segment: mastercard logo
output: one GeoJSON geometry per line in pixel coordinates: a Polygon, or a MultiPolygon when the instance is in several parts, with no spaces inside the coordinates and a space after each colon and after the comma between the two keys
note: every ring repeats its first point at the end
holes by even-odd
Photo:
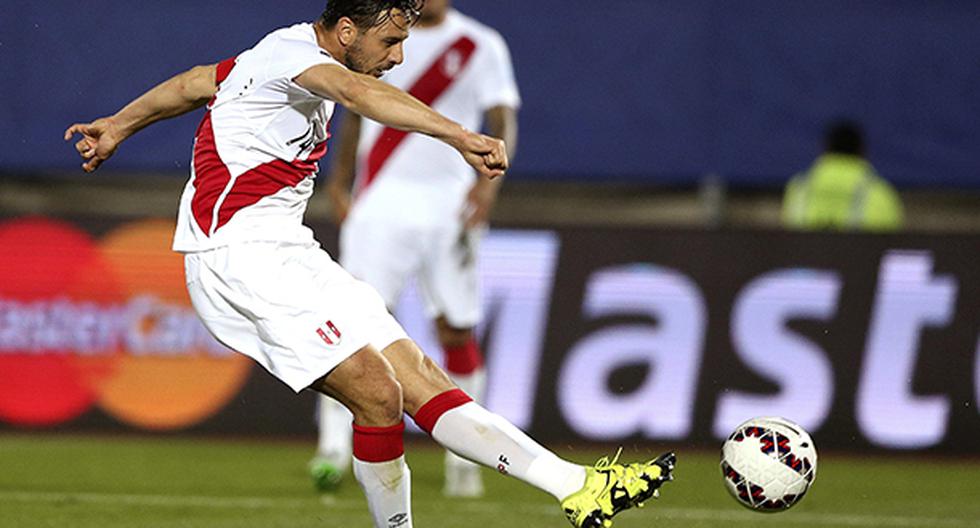
{"type": "Polygon", "coordinates": [[[214,415],[239,393],[253,367],[249,359],[222,347],[208,334],[194,312],[185,289],[182,256],[169,250],[175,225],[171,222],[154,220],[125,224],[97,240],[71,224],[43,218],[28,218],[0,223],[0,421],[26,426],[49,426],[64,423],[96,408],[126,424],[149,430],[172,430],[192,426],[214,415]]]}

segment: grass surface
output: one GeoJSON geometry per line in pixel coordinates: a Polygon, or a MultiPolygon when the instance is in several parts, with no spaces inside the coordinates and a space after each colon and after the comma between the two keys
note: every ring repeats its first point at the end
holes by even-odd
{"type": "MultiPolygon", "coordinates": [[[[350,480],[336,495],[322,496],[315,494],[305,468],[313,446],[301,443],[249,441],[8,434],[0,435],[0,527],[100,528],[133,527],[242,528],[371,527],[360,489],[350,480]]],[[[664,489],[663,498],[640,510],[624,512],[616,520],[616,528],[757,526],[804,527],[980,527],[980,461],[902,458],[898,459],[821,456],[817,483],[803,502],[791,511],[776,515],[757,514],[740,508],[724,491],[714,453],[680,451],[676,481],[664,489]]],[[[415,527],[469,527],[492,528],[567,527],[567,523],[550,496],[486,469],[487,498],[475,500],[444,499],[441,495],[443,453],[426,445],[409,445],[408,460],[412,468],[415,527]]],[[[591,463],[604,453],[578,450],[559,453],[578,462],[591,463]]],[[[622,459],[650,458],[657,453],[625,452],[622,459]]]]}

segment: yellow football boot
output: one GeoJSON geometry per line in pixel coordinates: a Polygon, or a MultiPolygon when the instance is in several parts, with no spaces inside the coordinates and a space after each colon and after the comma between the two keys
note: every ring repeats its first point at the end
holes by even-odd
{"type": "Polygon", "coordinates": [[[657,498],[661,484],[674,479],[672,474],[676,461],[675,453],[667,453],[649,462],[623,465],[617,463],[621,449],[611,462],[605,457],[597,462],[593,468],[586,468],[586,482],[582,489],[566,498],[560,503],[571,524],[577,528],[608,528],[612,526],[612,518],[621,511],[635,507],[642,507],[644,502],[652,497],[657,498]]]}

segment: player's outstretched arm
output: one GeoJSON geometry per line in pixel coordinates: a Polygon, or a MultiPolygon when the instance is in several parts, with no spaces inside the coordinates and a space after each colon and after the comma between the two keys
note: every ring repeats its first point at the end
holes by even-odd
{"type": "Polygon", "coordinates": [[[504,174],[509,165],[505,143],[501,140],[468,131],[457,123],[445,117],[410,95],[388,84],[370,76],[356,73],[337,65],[326,64],[312,67],[296,77],[295,81],[308,90],[339,103],[355,113],[397,129],[426,134],[442,141],[458,150],[467,162],[482,175],[492,179],[504,174]]]}
{"type": "Polygon", "coordinates": [[[206,104],[217,92],[215,64],[196,67],[177,75],[153,88],[128,104],[114,115],[98,119],[92,122],[74,124],[65,131],[64,138],[67,142],[77,134],[81,134],[81,138],[74,147],[85,161],[81,167],[87,172],[93,172],[115,153],[120,143],[140,130],[155,122],[187,113],[206,104]]]}

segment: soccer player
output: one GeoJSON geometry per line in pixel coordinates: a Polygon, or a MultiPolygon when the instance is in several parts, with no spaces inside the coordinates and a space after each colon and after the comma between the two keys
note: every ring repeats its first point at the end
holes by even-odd
{"type": "Polygon", "coordinates": [[[573,526],[608,527],[614,514],[648,500],[671,475],[674,458],[670,453],[650,462],[623,465],[603,460],[590,469],[560,459],[505,420],[473,402],[409,340],[372,287],[351,277],[321,249],[302,220],[320,158],[326,150],[327,124],[336,104],[391,127],[432,136],[453,147],[482,177],[499,178],[509,166],[504,142],[469,131],[377,77],[402,62],[402,44],[418,14],[421,0],[329,0],[319,20],[273,31],[247,51],[220,63],[195,67],[154,87],[111,116],[70,126],[65,132],[66,141],[81,133],[75,145],[87,173],[97,170],[128,137],[154,122],[208,106],[195,137],[191,176],[181,200],[173,249],[185,254],[186,283],[194,308],[209,331],[227,347],[249,356],[298,393],[308,388],[340,400],[354,415],[354,474],[365,493],[376,528],[411,528],[410,474],[403,455],[403,412],[442,445],[467,458],[510,474],[557,497],[573,526]]]}
{"type": "MultiPolygon", "coordinates": [[[[411,135],[353,115],[345,116],[328,185],[336,221],[342,226],[340,262],[349,273],[375,287],[390,308],[394,308],[407,281],[414,275],[444,352],[444,367],[455,385],[480,402],[486,389],[483,357],[472,331],[481,318],[476,252],[503,178],[477,178],[473,170],[450,146],[421,135],[411,135]],[[356,199],[352,201],[352,183],[357,172],[356,199]]],[[[411,36],[404,44],[405,64],[387,73],[383,80],[422,99],[440,113],[474,131],[485,122],[489,136],[504,139],[512,161],[517,137],[517,111],[520,99],[507,46],[500,34],[451,8],[449,0],[427,0],[411,36]]],[[[326,491],[336,486],[351,460],[351,418],[346,409],[334,400],[322,396],[319,409],[319,445],[309,469],[318,488],[326,491]]],[[[446,451],[444,493],[449,496],[476,497],[484,493],[479,466],[446,451]]]]}

